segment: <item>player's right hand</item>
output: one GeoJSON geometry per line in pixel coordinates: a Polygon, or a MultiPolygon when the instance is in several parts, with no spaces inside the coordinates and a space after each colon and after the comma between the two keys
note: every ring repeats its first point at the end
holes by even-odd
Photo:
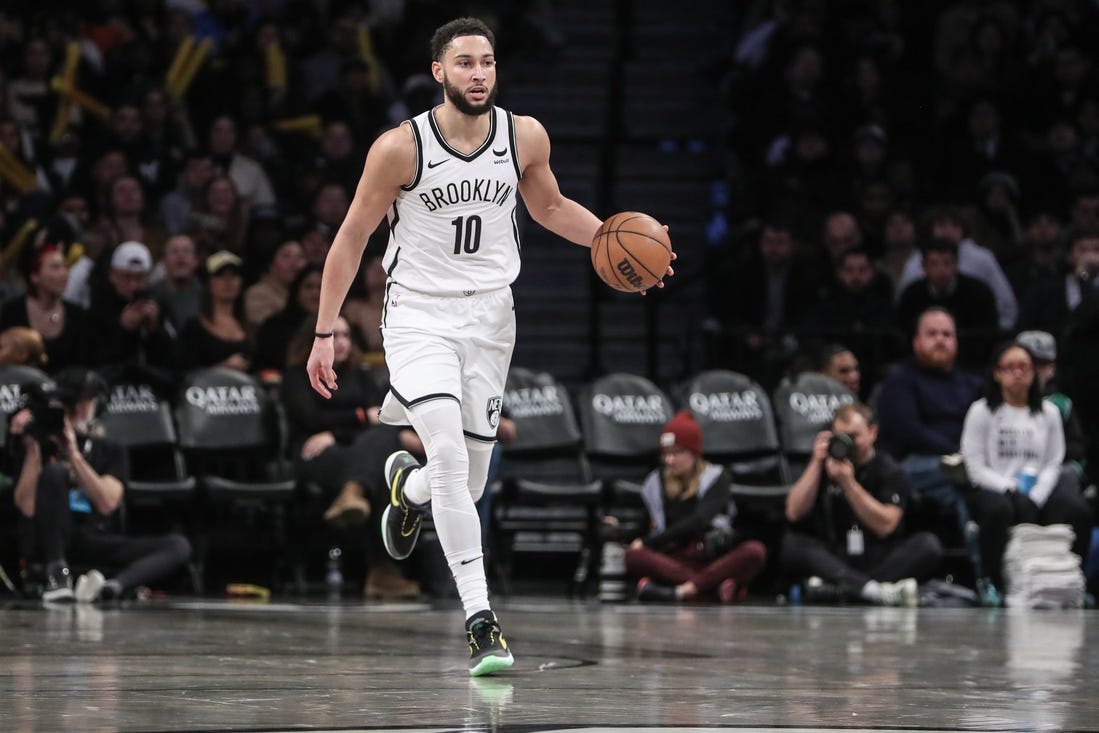
{"type": "Polygon", "coordinates": [[[812,453],[812,458],[814,462],[824,461],[828,456],[827,448],[832,435],[830,430],[819,431],[814,441],[812,453]]]}
{"type": "Polygon", "coordinates": [[[327,399],[331,398],[331,391],[338,390],[336,375],[333,369],[334,351],[332,338],[315,338],[311,352],[306,367],[312,387],[320,394],[327,399]]]}

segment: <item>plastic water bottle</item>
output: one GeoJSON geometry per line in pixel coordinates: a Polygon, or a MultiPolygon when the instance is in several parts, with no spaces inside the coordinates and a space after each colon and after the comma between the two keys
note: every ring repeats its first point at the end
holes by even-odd
{"type": "Polygon", "coordinates": [[[339,598],[342,591],[344,580],[341,567],[341,562],[342,550],[338,547],[334,547],[329,550],[328,557],[327,570],[325,578],[326,589],[330,598],[339,598]]]}
{"type": "Polygon", "coordinates": [[[1017,486],[1018,490],[1022,495],[1027,496],[1036,484],[1038,473],[1037,467],[1033,465],[1028,464],[1021,470],[1017,480],[1017,486]]]}

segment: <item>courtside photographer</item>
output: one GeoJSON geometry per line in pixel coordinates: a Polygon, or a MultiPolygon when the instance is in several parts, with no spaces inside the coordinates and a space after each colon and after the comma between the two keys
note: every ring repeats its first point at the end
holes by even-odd
{"type": "Polygon", "coordinates": [[[899,465],[887,455],[875,449],[878,430],[873,410],[862,403],[839,406],[833,417],[832,429],[818,433],[809,463],[786,498],[786,516],[790,525],[783,538],[782,559],[785,572],[793,578],[809,578],[806,600],[841,602],[860,601],[883,605],[917,605],[919,581],[931,576],[939,564],[943,550],[935,536],[927,532],[905,535],[902,520],[910,491],[907,476],[899,465]]]}
{"type": "Polygon", "coordinates": [[[14,499],[19,515],[19,546],[25,591],[40,585],[43,602],[117,600],[136,588],[169,575],[187,562],[192,548],[183,536],[129,537],[121,533],[119,518],[127,472],[127,459],[122,447],[103,435],[94,418],[99,399],[106,391],[106,384],[95,371],[73,367],[61,371],[52,381],[27,388],[23,408],[13,414],[9,426],[16,481],[14,499]],[[89,569],[74,586],[69,564],[69,558],[89,569]],[[96,567],[105,567],[118,572],[109,579],[96,567]]]}

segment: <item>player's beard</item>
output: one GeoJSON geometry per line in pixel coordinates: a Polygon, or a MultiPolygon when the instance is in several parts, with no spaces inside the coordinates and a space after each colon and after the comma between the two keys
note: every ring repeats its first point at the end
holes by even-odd
{"type": "Polygon", "coordinates": [[[466,100],[461,90],[457,87],[450,84],[448,79],[444,76],[443,87],[445,95],[461,113],[471,116],[478,116],[488,113],[493,107],[497,91],[496,83],[489,89],[486,99],[483,103],[475,105],[466,100]]]}

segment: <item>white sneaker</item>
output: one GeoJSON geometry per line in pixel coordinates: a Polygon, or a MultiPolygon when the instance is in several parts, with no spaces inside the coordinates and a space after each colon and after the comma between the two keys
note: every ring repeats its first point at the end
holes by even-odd
{"type": "Polygon", "coordinates": [[[882,593],[884,587],[890,585],[887,583],[880,583],[874,580],[871,580],[866,582],[860,591],[861,598],[867,602],[881,605],[885,605],[882,593]]]}
{"type": "Polygon", "coordinates": [[[881,605],[903,607],[916,607],[918,603],[918,582],[913,578],[907,578],[891,583],[879,583],[880,595],[878,601],[881,605]]]}
{"type": "Polygon", "coordinates": [[[86,603],[91,603],[98,599],[100,593],[106,582],[104,575],[99,571],[93,569],[80,576],[77,581],[74,592],[75,598],[77,602],[86,603]]]}

